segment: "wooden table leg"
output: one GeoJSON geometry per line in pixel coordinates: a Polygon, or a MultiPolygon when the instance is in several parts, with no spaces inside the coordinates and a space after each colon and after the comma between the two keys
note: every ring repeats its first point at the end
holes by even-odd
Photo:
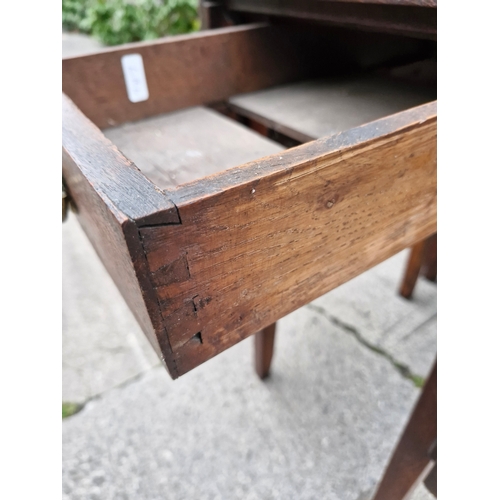
{"type": "Polygon", "coordinates": [[[413,246],[411,252],[407,265],[404,278],[400,288],[400,295],[408,299],[411,298],[416,282],[421,270],[428,280],[435,282],[437,273],[437,234],[435,234],[413,246]]]}
{"type": "Polygon", "coordinates": [[[437,362],[436,362],[408,422],[403,434],[400,439],[375,493],[371,500],[402,500],[410,490],[431,462],[431,457],[429,453],[435,443],[437,434],[437,362]]]}
{"type": "Polygon", "coordinates": [[[437,464],[435,464],[429,473],[424,481],[425,486],[430,493],[437,497],[437,464]]]}
{"type": "Polygon", "coordinates": [[[255,334],[255,365],[258,376],[262,379],[264,379],[269,376],[270,369],[273,353],[276,323],[273,324],[255,334]]]}
{"type": "Polygon", "coordinates": [[[437,234],[435,234],[426,240],[426,247],[424,261],[424,274],[427,279],[434,282],[436,281],[437,273],[437,234]]]}
{"type": "Polygon", "coordinates": [[[426,244],[425,239],[412,247],[410,256],[407,265],[404,277],[399,291],[400,295],[407,299],[411,298],[416,282],[420,272],[426,244]]]}

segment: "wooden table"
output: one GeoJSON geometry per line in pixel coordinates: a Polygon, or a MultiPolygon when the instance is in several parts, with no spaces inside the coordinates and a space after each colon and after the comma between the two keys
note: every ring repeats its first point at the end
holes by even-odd
{"type": "Polygon", "coordinates": [[[245,338],[274,324],[278,319],[408,247],[436,233],[436,92],[417,78],[401,81],[393,69],[435,56],[435,1],[339,2],[267,2],[236,0],[202,5],[204,26],[235,25],[187,35],[111,48],[97,54],[63,59],[63,178],[80,223],[171,376],[175,379],[245,338]],[[274,130],[274,137],[265,137],[229,118],[233,114],[274,130]],[[134,72],[127,82],[124,56],[134,57],[134,72]],[[306,143],[284,151],[282,138],[306,143]]]}
{"type": "MultiPolygon", "coordinates": [[[[160,157],[155,150],[162,142],[150,130],[162,134],[162,120],[178,122],[180,133],[188,116],[194,117],[193,137],[197,145],[211,146],[214,116],[212,111],[191,110],[168,118],[152,118],[185,107],[224,100],[260,87],[270,87],[315,71],[307,64],[310,39],[303,33],[261,24],[240,26],[118,48],[63,61],[63,89],[81,109],[64,96],[63,169],[65,182],[78,212],[79,220],[158,353],[174,378],[406,247],[436,232],[436,103],[430,102],[279,153],[280,147],[253,135],[250,155],[239,153],[224,140],[230,156],[201,162],[193,145],[190,167],[173,179],[170,172],[178,164],[189,165],[173,151],[160,157]],[[147,74],[150,99],[133,104],[127,97],[120,58],[132,52],[142,55],[147,74]],[[141,173],[90,120],[105,129],[146,118],[151,121],[104,132],[114,139],[145,169],[141,173]],[[242,69],[242,61],[253,70],[250,79],[242,69]],[[236,167],[238,162],[275,153],[236,167]],[[164,157],[171,166],[154,163],[164,157]],[[196,131],[205,130],[207,137],[202,140],[196,131]]],[[[242,129],[219,116],[218,123],[238,134],[238,144],[246,144],[242,129]]]]}

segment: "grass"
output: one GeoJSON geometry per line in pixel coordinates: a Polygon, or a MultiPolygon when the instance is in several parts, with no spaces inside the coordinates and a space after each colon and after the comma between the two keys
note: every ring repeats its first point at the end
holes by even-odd
{"type": "Polygon", "coordinates": [[[82,405],[76,403],[66,402],[62,402],[62,417],[63,419],[71,416],[80,411],[83,407],[82,405]]]}
{"type": "Polygon", "coordinates": [[[414,384],[417,388],[421,388],[423,387],[425,383],[425,379],[423,377],[416,375],[412,375],[411,378],[414,384]]]}

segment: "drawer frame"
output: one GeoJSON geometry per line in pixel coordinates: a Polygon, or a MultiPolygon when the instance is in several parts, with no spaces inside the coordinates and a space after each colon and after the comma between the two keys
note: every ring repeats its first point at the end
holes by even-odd
{"type": "Polygon", "coordinates": [[[110,49],[102,53],[66,60],[63,64],[63,168],[63,177],[81,224],[100,257],[156,351],[174,379],[259,330],[386,259],[436,232],[436,103],[430,103],[230,169],[163,192],[148,179],[103,135],[99,128],[185,107],[227,99],[232,95],[298,79],[310,70],[305,51],[299,55],[284,33],[265,25],[250,25],[110,49]],[[122,54],[139,52],[143,55],[152,99],[143,103],[128,103],[123,82],[117,85],[116,73],[122,54]],[[168,88],[160,84],[172,69],[169,64],[175,64],[176,78],[168,88]],[[229,71],[223,73],[209,64],[216,60],[223,60],[229,71]],[[154,79],[149,80],[149,58],[166,63],[154,66],[154,79]],[[272,42],[272,46],[262,58],[262,48],[272,42]],[[245,66],[252,67],[251,78],[246,78],[245,66]],[[181,62],[176,62],[180,54],[192,54],[181,62]],[[293,54],[292,63],[283,59],[283,54],[293,54]],[[200,61],[200,67],[193,69],[193,61],[200,61]]]}

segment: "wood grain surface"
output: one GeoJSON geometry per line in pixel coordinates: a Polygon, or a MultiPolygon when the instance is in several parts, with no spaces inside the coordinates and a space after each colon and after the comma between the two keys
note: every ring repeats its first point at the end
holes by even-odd
{"type": "Polygon", "coordinates": [[[261,24],[256,24],[210,30],[152,41],[129,44],[84,56],[63,59],[63,92],[69,96],[88,118],[101,128],[108,127],[184,108],[226,99],[232,95],[259,89],[296,79],[307,73],[311,60],[300,50],[301,44],[286,30],[261,24]],[[143,60],[149,93],[149,98],[145,101],[133,103],[128,100],[120,58],[127,54],[140,54],[143,60]]]}
{"type": "MultiPolygon", "coordinates": [[[[351,52],[334,43],[338,50],[331,51],[330,36],[315,36],[315,32],[299,33],[296,28],[260,24],[226,28],[151,42],[127,45],[63,61],[63,88],[75,102],[63,95],[63,176],[81,224],[120,291],[174,379],[255,332],[263,330],[283,316],[436,231],[436,103],[424,105],[284,151],[269,141],[249,139],[252,133],[206,110],[194,120],[207,139],[188,140],[194,129],[188,118],[192,110],[121,128],[105,132],[144,167],[143,174],[99,129],[195,106],[226,100],[232,96],[286,83],[320,72],[341,72],[355,64],[374,65],[374,59],[366,52],[370,36],[351,52]],[[132,104],[127,97],[121,65],[121,56],[134,53],[142,54],[149,91],[149,100],[132,104]],[[208,155],[190,173],[186,158],[175,158],[173,141],[184,155],[195,157],[202,145],[208,155]],[[234,164],[272,153],[239,166],[234,164]],[[182,168],[173,174],[176,160],[182,168]]],[[[393,50],[377,51],[377,62],[390,60],[393,50]]],[[[411,44],[401,50],[408,55],[413,49],[411,44]]]]}
{"type": "Polygon", "coordinates": [[[173,188],[180,184],[187,183],[241,164],[281,151],[284,147],[250,130],[246,127],[210,109],[199,107],[195,107],[103,130],[104,134],[150,179],[161,189],[173,188]]]}
{"type": "Polygon", "coordinates": [[[179,187],[169,193],[179,212],[181,224],[139,228],[151,275],[179,374],[184,373],[246,337],[391,256],[436,232],[436,104],[430,103],[339,134],[328,137],[179,187]]]}

